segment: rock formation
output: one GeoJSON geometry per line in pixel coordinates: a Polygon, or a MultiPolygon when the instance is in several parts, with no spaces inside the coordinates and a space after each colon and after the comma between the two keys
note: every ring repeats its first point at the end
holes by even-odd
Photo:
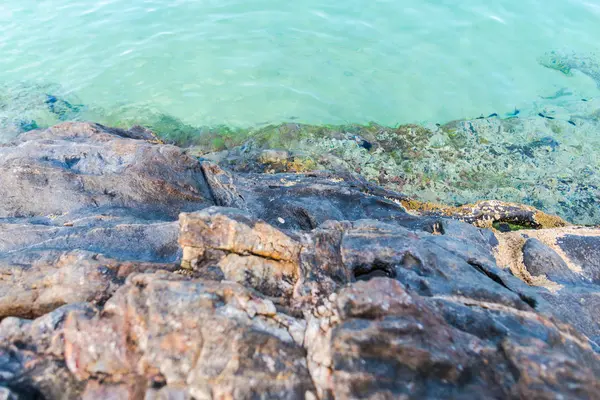
{"type": "Polygon", "coordinates": [[[554,218],[551,229],[497,230],[467,224],[483,220],[511,224],[524,218],[531,228],[544,226],[536,209],[491,202],[455,213],[407,207],[413,200],[375,185],[355,175],[318,171],[260,173],[231,171],[213,162],[191,156],[185,149],[159,143],[144,129],[125,131],[88,123],[66,123],[53,128],[28,132],[0,150],[0,399],[297,399],[488,398],[595,399],[600,394],[600,229],[569,226],[554,218]]]}

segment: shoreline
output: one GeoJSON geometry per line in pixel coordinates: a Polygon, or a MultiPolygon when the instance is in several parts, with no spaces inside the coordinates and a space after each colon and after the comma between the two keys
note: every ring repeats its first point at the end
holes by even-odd
{"type": "Polygon", "coordinates": [[[599,287],[600,277],[600,229],[569,226],[532,208],[488,201],[454,215],[441,215],[438,209],[407,212],[412,199],[348,172],[316,170],[304,162],[281,157],[282,150],[268,149],[218,163],[196,157],[187,149],[161,143],[149,130],[139,127],[127,131],[91,123],[64,123],[51,128],[24,133],[15,144],[0,146],[0,372],[0,393],[7,396],[58,398],[235,398],[314,399],[382,397],[540,397],[591,398],[599,391],[600,365],[599,287]],[[505,232],[494,221],[519,227],[505,232]]]}
{"type": "Polygon", "coordinates": [[[168,115],[130,110],[122,114],[113,114],[53,95],[38,96],[38,104],[30,104],[32,113],[45,116],[39,120],[28,114],[10,123],[21,132],[7,133],[7,120],[3,120],[4,132],[16,137],[24,131],[45,127],[50,123],[91,117],[105,125],[128,129],[139,124],[151,130],[164,142],[189,147],[192,154],[217,160],[230,158],[234,160],[268,149],[285,150],[290,160],[305,160],[314,168],[337,170],[360,174],[372,182],[403,193],[422,202],[460,206],[491,199],[533,206],[550,214],[556,214],[572,223],[582,225],[600,225],[600,137],[600,98],[577,98],[576,94],[560,89],[554,96],[532,103],[529,107],[506,113],[493,113],[473,119],[462,119],[440,124],[400,124],[392,127],[375,124],[313,125],[295,121],[250,128],[234,128],[226,126],[196,127],[168,115]]]}

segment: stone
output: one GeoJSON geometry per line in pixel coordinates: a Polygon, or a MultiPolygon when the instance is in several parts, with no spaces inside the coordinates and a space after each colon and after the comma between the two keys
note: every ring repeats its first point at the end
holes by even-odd
{"type": "Polygon", "coordinates": [[[553,250],[535,238],[531,238],[526,241],[523,250],[523,261],[529,272],[533,275],[546,275],[548,279],[561,283],[574,283],[582,279],[575,272],[571,271],[565,261],[553,250]]]}
{"type": "Polygon", "coordinates": [[[589,338],[594,347],[600,349],[600,314],[598,296],[599,287],[596,279],[597,263],[595,242],[600,236],[600,229],[588,227],[564,227],[551,229],[533,230],[520,230],[515,232],[497,233],[498,245],[495,252],[498,264],[535,287],[548,288],[538,292],[543,301],[537,309],[551,314],[565,322],[570,323],[589,338]],[[544,277],[535,276],[538,272],[543,272],[544,277]]]}
{"type": "Polygon", "coordinates": [[[329,361],[320,358],[320,365],[330,365],[330,379],[321,380],[320,393],[330,393],[346,398],[433,398],[447,397],[468,398],[551,398],[559,392],[570,398],[593,398],[597,385],[597,377],[600,360],[579,337],[573,337],[559,326],[533,312],[521,312],[513,308],[499,306],[493,311],[480,303],[471,302],[471,314],[484,314],[488,320],[483,324],[492,328],[494,323],[513,318],[531,325],[514,336],[494,339],[494,335],[482,332],[475,336],[473,327],[459,325],[444,312],[445,305],[464,301],[457,298],[431,301],[405,289],[402,284],[388,278],[377,277],[365,282],[359,282],[341,291],[337,303],[341,321],[327,332],[319,334],[327,344],[320,344],[312,359],[319,359],[318,353],[323,353],[329,361]],[[534,336],[542,330],[557,337],[543,341],[534,336]],[[542,384],[543,379],[555,379],[551,385],[542,384]]]}
{"type": "Polygon", "coordinates": [[[213,395],[249,398],[255,395],[279,397],[296,397],[313,388],[304,359],[304,351],[293,339],[287,329],[277,322],[275,307],[267,307],[265,312],[255,305],[251,310],[248,305],[267,301],[237,284],[208,281],[186,281],[177,275],[133,275],[128,282],[105,306],[105,313],[98,319],[71,313],[65,325],[65,356],[70,370],[82,379],[109,376],[116,383],[130,383],[142,379],[150,383],[157,380],[170,385],[187,385],[192,396],[199,398],[213,395]]]}
{"type": "Polygon", "coordinates": [[[0,317],[13,316],[32,318],[40,316],[66,304],[81,302],[104,303],[124,281],[129,274],[136,272],[152,271],[161,269],[174,270],[178,267],[174,264],[138,262],[140,263],[117,261],[92,252],[74,250],[65,252],[53,251],[27,253],[27,257],[14,257],[8,262],[0,260],[0,317]]]}
{"type": "Polygon", "coordinates": [[[76,379],[68,370],[64,361],[64,342],[62,334],[67,315],[72,312],[77,312],[83,315],[94,315],[97,311],[92,305],[85,303],[73,303],[59,308],[47,314],[32,321],[13,317],[4,318],[0,324],[0,387],[8,388],[18,398],[35,398],[41,396],[48,398],[78,398],[83,389],[84,384],[76,379]]]}
{"type": "Polygon", "coordinates": [[[301,247],[299,243],[281,231],[262,221],[253,219],[251,215],[238,209],[208,208],[199,212],[188,214],[181,214],[180,219],[181,230],[180,241],[183,251],[182,265],[184,268],[199,269],[215,265],[223,272],[224,278],[253,287],[264,293],[276,296],[285,293],[290,294],[298,277],[299,259],[301,247]]]}
{"type": "MultiPolygon", "coordinates": [[[[184,149],[160,143],[147,129],[118,130],[88,123],[70,123],[21,135],[17,142],[0,147],[0,395],[6,398],[257,399],[460,398],[596,398],[600,373],[600,292],[598,280],[597,228],[569,226],[530,207],[498,202],[482,202],[469,206],[419,209],[423,204],[346,172],[318,171],[291,173],[289,153],[284,167],[264,172],[264,164],[235,165],[232,170],[192,156],[184,149]],[[520,228],[554,226],[550,229],[497,231],[493,223],[504,220],[521,223],[520,228]]],[[[368,136],[376,153],[382,141],[368,136]]]]}
{"type": "Polygon", "coordinates": [[[34,131],[21,135],[16,144],[18,151],[13,146],[0,148],[1,174],[0,196],[5,199],[0,206],[0,216],[5,217],[60,215],[86,208],[129,207],[155,214],[176,216],[180,209],[193,204],[207,204],[213,202],[203,180],[200,164],[195,160],[185,155],[183,150],[174,146],[162,145],[158,146],[143,140],[133,140],[128,132],[89,123],[66,123],[43,131],[34,131]],[[22,199],[37,199],[23,203],[22,199]],[[58,191],[63,196],[55,196],[58,191]]]}
{"type": "Polygon", "coordinates": [[[571,262],[581,265],[582,273],[596,284],[600,284],[600,232],[595,236],[586,236],[574,234],[568,234],[561,237],[557,240],[557,244],[571,262]]]}

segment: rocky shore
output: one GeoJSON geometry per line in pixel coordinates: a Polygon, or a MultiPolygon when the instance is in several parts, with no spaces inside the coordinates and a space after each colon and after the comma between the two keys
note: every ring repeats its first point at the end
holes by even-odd
{"type": "Polygon", "coordinates": [[[164,144],[145,128],[114,129],[91,123],[65,123],[52,128],[24,133],[14,142],[0,147],[0,399],[355,399],[438,398],[597,399],[600,392],[600,228],[575,226],[530,207],[489,200],[458,208],[422,203],[342,169],[322,170],[312,158],[279,150],[238,150],[206,153],[164,144]]]}

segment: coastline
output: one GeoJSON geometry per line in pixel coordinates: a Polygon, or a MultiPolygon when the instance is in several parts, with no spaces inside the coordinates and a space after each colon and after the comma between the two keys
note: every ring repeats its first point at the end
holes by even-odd
{"type": "Polygon", "coordinates": [[[150,129],[164,142],[188,147],[192,154],[217,160],[229,158],[234,161],[249,156],[256,158],[262,150],[276,149],[285,151],[290,160],[307,161],[312,168],[346,171],[359,174],[372,182],[403,193],[422,202],[459,206],[489,199],[529,205],[560,217],[574,224],[587,225],[600,224],[600,134],[600,98],[581,99],[572,93],[559,90],[556,95],[521,110],[442,123],[405,124],[391,127],[376,124],[314,125],[293,121],[248,128],[237,128],[225,126],[195,127],[171,116],[132,109],[111,113],[56,96],[38,95],[34,103],[26,103],[30,113],[2,120],[5,143],[23,132],[63,121],[87,119],[125,129],[140,125],[150,129]]]}
{"type": "Polygon", "coordinates": [[[600,269],[600,229],[577,227],[528,207],[493,201],[454,211],[457,215],[439,214],[440,209],[406,207],[415,201],[350,172],[314,169],[315,164],[285,157],[279,149],[248,150],[234,161],[229,153],[217,163],[195,157],[189,149],[161,143],[152,132],[139,126],[128,131],[90,123],[64,123],[51,128],[24,133],[14,144],[0,146],[0,379],[0,394],[13,397],[43,395],[47,398],[207,398],[222,396],[237,398],[318,399],[410,396],[423,398],[456,397],[592,397],[599,391],[600,359],[599,295],[600,269]]]}

